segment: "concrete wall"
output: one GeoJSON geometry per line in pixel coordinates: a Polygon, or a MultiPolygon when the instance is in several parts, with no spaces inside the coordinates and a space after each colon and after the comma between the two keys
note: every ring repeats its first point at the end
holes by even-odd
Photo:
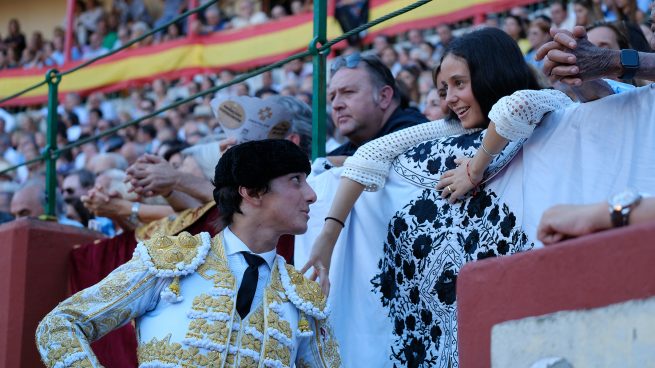
{"type": "Polygon", "coordinates": [[[655,297],[644,300],[635,300],[594,309],[561,312],[502,323],[492,327],[492,368],[511,367],[534,367],[535,363],[543,360],[547,357],[565,359],[571,367],[587,367],[604,368],[617,367],[632,368],[651,367],[655,365],[655,297]]]}
{"type": "MultiPolygon", "coordinates": [[[[545,315],[562,311],[582,311],[655,296],[655,222],[651,222],[595,234],[568,241],[541,249],[501,258],[468,263],[459,274],[457,288],[460,367],[491,367],[491,338],[493,326],[504,322],[545,315]]],[[[562,340],[578,333],[574,324],[569,324],[567,329],[559,333],[562,340]]],[[[614,321],[625,328],[631,328],[632,320],[614,321]]],[[[608,349],[609,345],[600,340],[593,343],[599,349],[608,349]]],[[[598,331],[602,326],[592,325],[589,331],[598,331]]],[[[573,367],[594,367],[595,365],[580,364],[573,367]]],[[[509,367],[530,367],[528,365],[513,364],[509,367]]],[[[654,317],[652,312],[649,322],[652,327],[654,317]]],[[[543,353],[549,353],[544,345],[543,353]]],[[[631,313],[625,317],[636,317],[631,313]]],[[[617,365],[624,368],[630,365],[617,365]]],[[[655,350],[651,342],[650,349],[655,350]]],[[[522,340],[514,343],[522,344],[522,340]]]]}

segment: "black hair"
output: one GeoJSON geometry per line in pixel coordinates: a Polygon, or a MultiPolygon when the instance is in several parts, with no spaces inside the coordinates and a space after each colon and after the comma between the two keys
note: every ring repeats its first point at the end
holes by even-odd
{"type": "Polygon", "coordinates": [[[514,15],[509,14],[511,15],[507,15],[505,19],[514,19],[517,23],[520,29],[519,34],[519,38],[525,38],[527,37],[526,32],[526,26],[525,22],[521,17],[514,15]]]}
{"type": "Polygon", "coordinates": [[[96,176],[91,171],[84,169],[79,169],[71,172],[66,176],[72,176],[77,175],[80,183],[80,186],[85,189],[89,189],[93,187],[95,183],[96,176]]]}
{"type": "Polygon", "coordinates": [[[157,134],[155,127],[149,124],[144,124],[146,125],[139,125],[139,129],[141,130],[151,138],[153,139],[156,138],[157,134]]]}
{"type": "MultiPolygon", "coordinates": [[[[174,141],[169,143],[169,148],[164,152],[163,157],[166,161],[169,161],[172,156],[180,152],[189,147],[190,147],[187,143],[178,141],[174,141]]],[[[161,145],[165,144],[167,143],[161,143],[163,144],[161,145]]]]}
{"type": "Polygon", "coordinates": [[[213,183],[215,187],[213,191],[213,196],[225,225],[230,225],[233,221],[233,217],[235,213],[241,214],[242,197],[239,192],[240,187],[245,188],[251,196],[262,195],[270,191],[270,181],[278,177],[291,173],[302,172],[309,174],[311,170],[310,164],[306,155],[300,148],[290,141],[282,139],[267,139],[263,140],[246,142],[232,147],[223,154],[216,166],[213,183]]]}
{"type": "Polygon", "coordinates": [[[457,56],[465,60],[470,71],[472,92],[480,106],[483,116],[487,117],[492,107],[500,98],[510,95],[516,91],[524,89],[540,89],[537,80],[525,61],[523,55],[515,41],[503,31],[495,28],[484,28],[457,38],[448,46],[441,61],[449,55],[457,56]]]}

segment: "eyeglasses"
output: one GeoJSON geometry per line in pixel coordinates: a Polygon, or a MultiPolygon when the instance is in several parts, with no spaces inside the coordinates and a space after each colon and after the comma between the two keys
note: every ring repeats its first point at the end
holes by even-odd
{"type": "Polygon", "coordinates": [[[337,71],[345,66],[346,67],[352,69],[356,68],[359,62],[363,60],[360,53],[353,53],[344,57],[339,57],[334,60],[331,65],[330,71],[332,76],[337,71]]]}
{"type": "Polygon", "coordinates": [[[376,57],[372,57],[366,56],[362,57],[360,53],[353,53],[344,57],[337,57],[332,63],[330,69],[330,76],[333,76],[340,69],[344,67],[352,69],[356,68],[360,62],[364,62],[371,73],[375,74],[374,79],[378,80],[384,84],[392,87],[397,94],[395,79],[389,69],[376,57]]]}

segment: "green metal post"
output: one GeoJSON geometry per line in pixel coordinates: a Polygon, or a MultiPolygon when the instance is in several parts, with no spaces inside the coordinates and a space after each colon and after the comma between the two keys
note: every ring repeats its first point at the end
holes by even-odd
{"type": "Polygon", "coordinates": [[[329,49],[322,52],[318,50],[321,45],[326,43],[327,29],[327,0],[318,0],[314,2],[314,17],[313,21],[314,29],[314,38],[310,43],[309,48],[313,55],[313,89],[312,110],[313,114],[312,125],[313,134],[312,145],[312,159],[325,156],[326,124],[326,58],[329,53],[329,49]]]}
{"type": "Polygon", "coordinates": [[[46,156],[45,162],[46,166],[46,196],[47,200],[45,210],[45,219],[56,221],[56,192],[57,188],[56,165],[57,156],[53,154],[57,149],[57,123],[58,89],[58,85],[61,81],[61,77],[56,69],[51,69],[46,74],[46,79],[48,86],[48,105],[47,126],[45,154],[46,156]]]}

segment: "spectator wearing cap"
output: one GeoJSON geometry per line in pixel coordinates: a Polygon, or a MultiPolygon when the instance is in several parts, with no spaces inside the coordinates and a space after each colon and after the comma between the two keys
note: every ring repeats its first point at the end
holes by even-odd
{"type": "Polygon", "coordinates": [[[389,69],[376,57],[365,56],[356,53],[344,58],[337,59],[332,63],[328,92],[328,98],[331,103],[332,111],[332,118],[341,135],[349,139],[346,143],[327,155],[332,156],[352,156],[359,146],[371,140],[401,129],[428,121],[416,108],[409,107],[407,101],[403,101],[396,83],[389,69]]]}

